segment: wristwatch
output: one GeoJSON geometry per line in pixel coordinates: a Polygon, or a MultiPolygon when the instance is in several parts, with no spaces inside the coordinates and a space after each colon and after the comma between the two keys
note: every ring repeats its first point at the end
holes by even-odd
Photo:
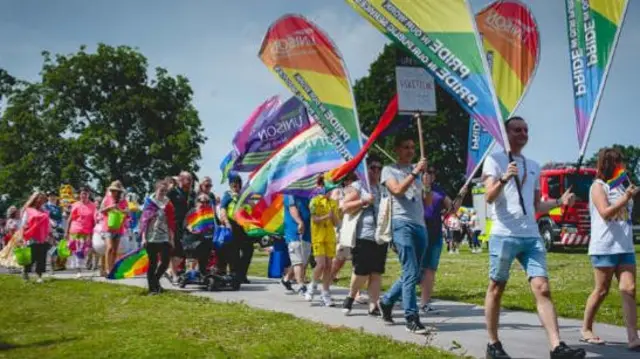
{"type": "Polygon", "coordinates": [[[503,185],[507,183],[508,181],[506,180],[502,177],[500,177],[499,180],[499,182],[503,185]]]}
{"type": "Polygon", "coordinates": [[[413,172],[411,172],[411,175],[415,178],[417,179],[419,176],[420,175],[413,172]]]}

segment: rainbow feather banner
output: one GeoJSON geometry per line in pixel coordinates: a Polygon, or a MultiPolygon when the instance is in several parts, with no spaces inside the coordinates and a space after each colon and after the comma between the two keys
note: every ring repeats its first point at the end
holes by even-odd
{"type": "Polygon", "coordinates": [[[566,13],[569,44],[569,55],[574,97],[574,105],[576,120],[580,162],[584,156],[606,80],[609,71],[628,5],[628,0],[566,0],[566,13]]]}
{"type": "MultiPolygon", "coordinates": [[[[529,87],[538,65],[540,54],[540,43],[538,27],[533,14],[527,6],[515,0],[499,0],[480,10],[475,16],[477,27],[482,39],[484,49],[498,101],[503,118],[508,118],[514,114],[529,87]]],[[[490,133],[475,119],[471,118],[469,126],[467,160],[466,177],[469,178],[475,173],[485,157],[486,153],[493,147],[493,139],[490,133]]]]}
{"type": "Polygon", "coordinates": [[[130,278],[144,274],[148,271],[149,265],[149,259],[145,248],[141,248],[125,255],[117,260],[107,278],[110,279],[121,279],[130,278]]]}
{"type": "MultiPolygon", "coordinates": [[[[310,116],[319,124],[344,160],[348,161],[358,154],[362,146],[362,141],[355,103],[348,73],[341,54],[330,38],[314,24],[302,16],[289,14],[275,21],[268,29],[259,51],[259,57],[263,62],[306,106],[310,116]]],[[[363,163],[355,171],[368,187],[368,177],[363,163]]]]}
{"type": "Polygon", "coordinates": [[[629,177],[626,171],[622,167],[618,167],[614,172],[612,178],[608,180],[607,179],[607,183],[611,189],[615,188],[623,184],[624,183],[629,181],[629,177]]]}
{"type": "Polygon", "coordinates": [[[192,233],[201,233],[213,231],[215,226],[215,214],[213,209],[209,207],[206,207],[199,210],[194,210],[188,214],[185,220],[187,229],[192,233]]]}
{"type": "Polygon", "coordinates": [[[466,0],[424,0],[418,1],[396,0],[346,0],[354,9],[390,39],[401,46],[410,54],[422,63],[424,67],[449,94],[509,152],[508,142],[503,141],[505,131],[503,122],[503,118],[491,80],[488,68],[469,5],[466,0]]]}

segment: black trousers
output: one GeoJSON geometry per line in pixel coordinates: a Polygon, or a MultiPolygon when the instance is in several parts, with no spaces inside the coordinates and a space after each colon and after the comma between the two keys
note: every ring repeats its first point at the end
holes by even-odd
{"type": "Polygon", "coordinates": [[[50,247],[50,243],[34,243],[28,246],[31,248],[31,258],[32,260],[30,264],[24,267],[24,273],[30,273],[34,264],[35,264],[35,270],[38,275],[40,275],[46,272],[46,263],[47,253],[50,247]]]}
{"type": "Polygon", "coordinates": [[[150,291],[157,291],[160,287],[160,279],[167,269],[169,265],[170,244],[166,242],[160,243],[147,243],[146,249],[149,259],[149,268],[147,274],[148,287],[150,291]],[[158,263],[158,256],[160,256],[160,263],[158,263]]]}

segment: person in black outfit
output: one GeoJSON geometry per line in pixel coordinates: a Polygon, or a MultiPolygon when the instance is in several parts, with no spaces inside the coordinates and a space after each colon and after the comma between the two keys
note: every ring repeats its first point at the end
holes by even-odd
{"type": "Polygon", "coordinates": [[[184,263],[184,254],[181,242],[185,231],[184,222],[186,215],[195,205],[195,197],[192,189],[193,179],[192,175],[186,171],[182,171],[178,178],[178,185],[173,187],[168,194],[168,196],[174,206],[176,229],[174,244],[175,244],[171,254],[172,258],[171,262],[172,282],[176,283],[179,274],[184,263]]]}

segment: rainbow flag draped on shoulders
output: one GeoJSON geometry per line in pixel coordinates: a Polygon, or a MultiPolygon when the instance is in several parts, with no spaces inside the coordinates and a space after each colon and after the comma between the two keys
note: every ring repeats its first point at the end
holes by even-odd
{"type": "Polygon", "coordinates": [[[127,254],[116,261],[111,271],[107,276],[108,279],[125,279],[145,274],[148,270],[149,266],[149,259],[145,248],[141,248],[127,254]]]}

